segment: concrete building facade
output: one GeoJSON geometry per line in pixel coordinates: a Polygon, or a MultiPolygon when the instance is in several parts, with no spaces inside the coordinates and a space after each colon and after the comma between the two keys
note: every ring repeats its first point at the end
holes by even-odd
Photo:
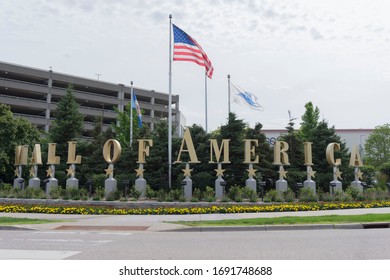
{"type": "MultiPolygon", "coordinates": [[[[54,119],[53,114],[61,97],[64,96],[69,85],[72,85],[76,100],[80,105],[80,112],[85,116],[84,121],[84,135],[88,137],[94,126],[94,119],[100,115],[103,119],[103,130],[116,120],[117,114],[114,108],[118,108],[119,111],[123,112],[124,108],[130,101],[131,87],[120,84],[116,84],[59,73],[49,70],[45,70],[12,64],[4,62],[0,62],[0,103],[9,105],[14,115],[19,116],[28,120],[38,127],[48,132],[54,119]]],[[[139,88],[134,88],[139,104],[143,112],[143,125],[148,125],[152,130],[156,123],[163,119],[168,119],[168,94],[139,88]]],[[[179,105],[179,95],[172,95],[172,126],[179,132],[181,127],[179,105]]]]}

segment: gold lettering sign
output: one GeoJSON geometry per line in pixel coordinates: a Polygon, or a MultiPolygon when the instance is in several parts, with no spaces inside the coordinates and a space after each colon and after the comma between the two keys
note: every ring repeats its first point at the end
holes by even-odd
{"type": "Polygon", "coordinates": [[[216,161],[218,164],[220,161],[220,157],[223,149],[224,153],[224,161],[223,159],[222,163],[230,163],[229,154],[229,145],[230,139],[224,139],[223,138],[220,149],[218,146],[217,140],[215,139],[210,139],[210,159],[209,163],[215,163],[213,159],[213,154],[215,154],[216,161]]]}
{"type": "Polygon", "coordinates": [[[274,145],[274,160],[273,164],[276,165],[290,165],[288,155],[286,151],[289,149],[289,146],[287,142],[283,141],[276,141],[274,145]]]}
{"type": "Polygon", "coordinates": [[[307,166],[309,166],[313,165],[312,160],[312,142],[305,142],[304,145],[304,151],[305,163],[303,163],[307,166]]]}
{"type": "Polygon", "coordinates": [[[351,154],[349,166],[356,167],[362,167],[363,165],[363,164],[358,147],[359,146],[354,146],[352,149],[351,154]]]}
{"type": "Polygon", "coordinates": [[[255,149],[258,145],[258,140],[256,139],[245,139],[245,156],[244,163],[250,164],[259,162],[259,155],[255,155],[255,149]],[[252,162],[251,158],[254,156],[255,156],[255,158],[252,162]]]}
{"type": "Polygon", "coordinates": [[[24,145],[22,146],[20,145],[16,147],[15,152],[15,165],[27,165],[28,151],[28,145],[24,145]]]}
{"type": "Polygon", "coordinates": [[[183,137],[180,150],[178,155],[177,160],[175,163],[181,163],[180,157],[182,152],[188,152],[190,157],[190,159],[189,163],[201,163],[198,160],[193,143],[189,128],[186,128],[184,133],[184,137],[183,137]],[[184,150],[184,144],[186,144],[187,150],[184,150]]]}
{"type": "Polygon", "coordinates": [[[145,158],[147,156],[149,156],[150,149],[149,148],[153,146],[153,140],[149,139],[139,139],[141,140],[137,140],[139,145],[138,150],[138,159],[137,163],[146,163],[145,158]]]}
{"type": "Polygon", "coordinates": [[[121,155],[121,146],[119,142],[117,140],[113,139],[110,139],[106,141],[103,147],[103,156],[106,162],[110,164],[112,164],[116,163],[119,159],[121,155]],[[112,151],[113,153],[110,152],[112,151]]]}
{"type": "Polygon", "coordinates": [[[81,162],[81,158],[83,158],[79,155],[76,156],[76,148],[77,142],[73,141],[68,141],[68,159],[67,164],[80,164],[81,162]]]}
{"type": "Polygon", "coordinates": [[[326,149],[326,157],[329,164],[333,166],[337,166],[341,165],[341,159],[339,158],[335,160],[334,156],[334,152],[340,150],[340,144],[338,143],[329,143],[326,149]]]}
{"type": "Polygon", "coordinates": [[[41,148],[40,144],[35,144],[34,147],[32,154],[31,160],[31,164],[36,165],[42,165],[42,163],[41,148]]]}
{"type": "Polygon", "coordinates": [[[48,143],[48,157],[47,164],[53,164],[55,165],[60,163],[60,157],[58,156],[56,156],[56,143],[48,143]]]}

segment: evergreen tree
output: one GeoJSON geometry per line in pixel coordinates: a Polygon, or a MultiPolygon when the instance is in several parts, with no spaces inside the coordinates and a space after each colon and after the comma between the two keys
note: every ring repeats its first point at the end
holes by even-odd
{"type": "Polygon", "coordinates": [[[214,186],[214,182],[216,178],[214,175],[215,173],[215,165],[209,163],[210,157],[210,134],[206,133],[202,126],[194,124],[190,129],[197,156],[200,163],[190,165],[193,170],[191,174],[193,182],[193,187],[199,189],[204,190],[206,186],[214,186]]]}
{"type": "MultiPolygon", "coordinates": [[[[262,127],[262,124],[256,123],[254,128],[247,127],[245,135],[245,139],[254,139],[258,140],[258,146],[255,151],[256,151],[256,155],[259,155],[259,164],[255,164],[253,167],[258,170],[257,181],[264,181],[268,179],[274,180],[276,177],[276,172],[272,164],[273,158],[273,151],[270,146],[266,138],[265,134],[261,131],[262,127]]],[[[269,184],[268,187],[272,187],[269,184]]]]}
{"type": "Polygon", "coordinates": [[[225,169],[224,176],[223,178],[226,180],[229,186],[240,185],[242,186],[247,178],[247,171],[246,173],[247,166],[243,165],[244,157],[244,140],[246,125],[242,120],[237,119],[237,116],[233,113],[229,113],[228,120],[226,125],[221,126],[220,132],[217,138],[220,146],[222,139],[230,139],[229,145],[230,147],[230,159],[231,163],[223,165],[223,169],[225,169]]]}
{"type": "MultiPolygon", "coordinates": [[[[84,116],[79,111],[79,104],[76,102],[72,86],[69,85],[64,96],[60,100],[57,105],[57,108],[54,112],[55,119],[51,127],[48,135],[48,139],[50,142],[57,143],[56,150],[56,155],[60,157],[61,162],[56,168],[55,176],[58,180],[60,186],[64,186],[66,184],[67,174],[65,173],[68,149],[68,141],[74,141],[82,135],[83,129],[83,122],[84,116]]],[[[81,151],[86,147],[78,140],[77,149],[77,153],[82,155],[81,151]]],[[[47,147],[43,147],[43,151],[46,151],[47,147]]]]}
{"type": "Polygon", "coordinates": [[[289,150],[288,151],[290,166],[285,169],[288,173],[287,180],[289,185],[293,188],[295,187],[296,183],[301,183],[304,181],[305,177],[304,155],[303,148],[303,143],[302,139],[294,127],[295,123],[294,124],[295,119],[291,115],[289,110],[289,122],[286,128],[288,132],[281,136],[281,140],[287,142],[289,146],[289,150]]]}
{"type": "Polygon", "coordinates": [[[9,106],[0,103],[0,143],[1,141],[0,150],[0,178],[5,182],[11,182],[14,175],[14,169],[15,149],[17,145],[29,145],[31,153],[34,144],[38,144],[40,140],[40,131],[27,120],[19,118],[14,118],[9,106]]]}
{"type": "Polygon", "coordinates": [[[83,163],[80,167],[81,174],[83,174],[84,180],[91,179],[93,175],[104,174],[104,169],[107,168],[107,164],[104,160],[103,155],[103,147],[105,142],[109,139],[113,139],[114,137],[113,133],[110,127],[108,128],[106,132],[103,132],[102,127],[102,117],[96,117],[94,124],[93,137],[92,141],[88,144],[87,150],[83,156],[83,163]]]}
{"type": "Polygon", "coordinates": [[[79,111],[79,104],[76,102],[72,86],[69,85],[66,91],[66,93],[57,104],[57,108],[54,112],[55,119],[51,128],[49,132],[49,138],[53,143],[57,143],[57,155],[61,156],[61,160],[66,160],[68,141],[75,140],[81,136],[83,131],[83,121],[84,117],[79,111]]]}
{"type": "Polygon", "coordinates": [[[318,124],[319,120],[320,112],[317,106],[314,109],[312,102],[308,102],[305,106],[306,110],[303,116],[301,117],[302,119],[301,125],[299,133],[301,138],[303,142],[309,141],[314,138],[314,132],[318,124]]]}
{"type": "MultiPolygon", "coordinates": [[[[162,120],[156,124],[154,129],[151,134],[151,138],[153,141],[153,146],[151,150],[150,156],[148,157],[144,166],[145,170],[144,176],[148,183],[152,188],[156,190],[161,189],[168,189],[169,185],[168,174],[169,174],[168,155],[168,124],[166,120],[162,120]]],[[[179,187],[180,183],[178,177],[182,172],[182,166],[178,164],[172,164],[172,187],[179,187]]],[[[176,160],[180,147],[180,142],[181,140],[176,137],[172,137],[172,161],[176,160]]]]}
{"type": "Polygon", "coordinates": [[[347,147],[346,149],[346,144],[336,132],[334,126],[329,127],[328,122],[324,120],[319,121],[320,111],[316,106],[314,110],[313,104],[310,102],[305,105],[306,110],[302,118],[303,122],[301,123],[300,134],[301,141],[306,142],[313,142],[312,152],[313,162],[313,170],[316,171],[314,180],[316,181],[317,187],[327,192],[329,191],[329,182],[333,180],[333,170],[327,161],[326,156],[326,148],[331,143],[340,143],[340,151],[335,151],[335,158],[341,158],[342,164],[339,168],[342,173],[342,180],[343,186],[348,186],[353,178],[353,169],[348,167],[349,161],[349,155],[347,147]]]}
{"type": "Polygon", "coordinates": [[[335,158],[341,158],[342,164],[339,168],[342,173],[342,182],[344,187],[348,186],[353,179],[353,168],[348,167],[349,163],[349,154],[345,141],[342,140],[340,136],[336,134],[334,126],[330,127],[329,126],[327,121],[323,120],[318,125],[314,132],[315,138],[310,141],[313,142],[313,151],[312,151],[314,167],[313,168],[316,172],[315,180],[317,183],[317,187],[321,188],[325,191],[329,191],[329,182],[333,180],[333,167],[328,164],[326,157],[326,150],[327,146],[331,143],[340,143],[340,151],[335,151],[335,158]]]}

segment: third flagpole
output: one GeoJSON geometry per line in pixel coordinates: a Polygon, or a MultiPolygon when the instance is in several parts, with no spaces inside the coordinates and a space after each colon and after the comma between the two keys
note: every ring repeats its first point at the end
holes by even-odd
{"type": "Polygon", "coordinates": [[[207,134],[208,132],[208,116],[207,99],[208,99],[207,96],[207,72],[205,72],[205,130],[207,134]]]}
{"type": "Polygon", "coordinates": [[[134,97],[133,88],[133,81],[130,82],[131,87],[130,96],[130,149],[132,149],[133,135],[133,101],[134,97]]]}
{"type": "Polygon", "coordinates": [[[228,114],[230,114],[231,110],[230,106],[231,104],[231,99],[230,101],[231,96],[230,81],[230,74],[227,75],[228,81],[228,114]]]}
{"type": "Polygon", "coordinates": [[[168,175],[168,183],[170,189],[171,187],[171,180],[172,158],[172,110],[171,106],[172,102],[172,15],[169,15],[169,91],[168,112],[168,170],[169,168],[168,175]]]}

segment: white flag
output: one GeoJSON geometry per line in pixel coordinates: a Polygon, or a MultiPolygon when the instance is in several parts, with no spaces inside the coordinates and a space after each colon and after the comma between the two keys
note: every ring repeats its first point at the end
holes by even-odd
{"type": "Polygon", "coordinates": [[[257,96],[242,89],[232,84],[231,84],[235,92],[231,94],[232,97],[234,102],[239,104],[241,105],[245,105],[252,109],[256,110],[263,111],[263,107],[260,104],[258,100],[257,96]]]}

